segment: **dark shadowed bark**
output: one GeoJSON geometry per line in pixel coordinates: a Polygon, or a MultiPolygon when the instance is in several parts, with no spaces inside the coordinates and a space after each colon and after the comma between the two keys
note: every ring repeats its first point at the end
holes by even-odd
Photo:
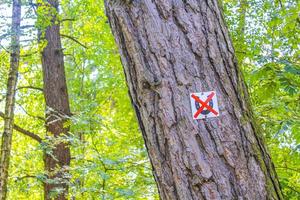
{"type": "Polygon", "coordinates": [[[68,191],[68,186],[69,176],[68,176],[70,160],[70,150],[67,142],[64,142],[64,137],[68,135],[69,125],[65,123],[68,121],[70,115],[70,111],[67,88],[65,76],[63,51],[62,48],[60,34],[60,26],[57,19],[58,7],[58,0],[48,0],[44,6],[48,6],[53,9],[51,13],[49,13],[49,17],[51,17],[51,25],[46,28],[43,40],[46,40],[47,44],[42,53],[42,61],[44,85],[43,89],[46,103],[46,125],[48,137],[47,144],[51,150],[46,152],[44,156],[45,168],[48,178],[48,179],[44,184],[45,199],[51,199],[62,200],[67,199],[68,191]],[[59,195],[55,194],[55,193],[60,191],[59,195]],[[53,12],[54,9],[57,13],[53,12]]]}
{"type": "Polygon", "coordinates": [[[178,199],[186,200],[199,199],[247,199],[251,200],[274,199],[283,199],[272,162],[263,143],[261,134],[254,120],[245,84],[238,68],[233,48],[221,13],[216,0],[205,0],[201,1],[191,0],[184,1],[178,0],[144,0],[140,1],[106,0],[106,10],[114,36],[119,47],[130,94],[154,171],[154,175],[156,180],[161,198],[173,200],[178,199]],[[216,90],[221,116],[202,120],[193,120],[191,110],[190,99],[190,93],[216,90]]]}
{"type": "Polygon", "coordinates": [[[6,98],[5,106],[4,125],[4,131],[2,136],[1,147],[0,173],[0,199],[2,200],[6,199],[7,193],[7,184],[9,165],[11,150],[12,140],[12,136],[14,125],[14,117],[15,99],[16,89],[18,77],[18,73],[20,54],[20,32],[21,10],[21,0],[13,0],[12,17],[12,24],[11,33],[12,37],[11,42],[10,65],[9,76],[8,75],[6,98]]]}
{"type": "MultiPolygon", "coordinates": [[[[42,143],[42,138],[38,135],[32,132],[25,129],[14,123],[13,124],[13,129],[24,135],[25,135],[36,141],[40,143],[41,141],[42,143]]],[[[0,111],[0,117],[4,119],[5,119],[5,115],[4,113],[0,111]]]]}

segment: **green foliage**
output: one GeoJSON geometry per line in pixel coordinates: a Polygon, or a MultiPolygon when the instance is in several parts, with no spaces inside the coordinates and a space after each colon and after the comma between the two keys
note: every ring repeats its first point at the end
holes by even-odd
{"type": "Polygon", "coordinates": [[[62,33],[74,37],[88,48],[83,47],[77,43],[66,38],[62,41],[65,48],[67,77],[71,102],[72,113],[74,113],[71,131],[73,136],[73,144],[72,155],[75,155],[71,168],[72,180],[71,186],[72,196],[82,199],[153,199],[157,198],[156,188],[143,143],[129,99],[119,56],[105,16],[103,2],[91,0],[87,1],[78,0],[72,2],[62,1],[62,19],[76,19],[71,21],[64,21],[62,25],[62,33]]]}
{"type": "Polygon", "coordinates": [[[244,73],[251,95],[251,99],[257,119],[263,128],[265,137],[280,180],[281,185],[286,199],[299,199],[300,195],[300,150],[299,146],[300,142],[300,79],[299,46],[299,18],[298,13],[300,4],[293,0],[275,1],[240,1],[230,0],[224,2],[224,7],[226,19],[229,27],[239,61],[244,73]],[[242,8],[243,12],[236,12],[241,10],[242,8]]]}
{"type": "MultiPolygon", "coordinates": [[[[70,198],[87,199],[158,199],[157,191],[144,145],[128,95],[120,59],[104,13],[104,6],[102,1],[89,1],[77,0],[75,1],[61,1],[60,7],[61,11],[57,17],[61,22],[61,33],[69,37],[62,37],[65,57],[66,74],[71,110],[73,115],[66,125],[71,125],[70,136],[57,138],[46,136],[44,121],[45,104],[43,95],[41,91],[25,87],[30,86],[42,88],[43,83],[40,56],[41,49],[46,43],[38,44],[36,40],[23,44],[21,61],[18,87],[23,89],[18,89],[15,122],[25,129],[35,133],[45,140],[39,144],[30,138],[14,131],[13,146],[9,182],[9,199],[43,199],[43,182],[56,181],[62,181],[48,179],[43,167],[43,153],[52,155],[52,145],[61,141],[70,143],[72,156],[70,172],[63,175],[70,177],[70,198]],[[79,43],[84,44],[87,48],[82,47],[79,43]]],[[[40,1],[42,6],[35,10],[38,17],[34,15],[31,9],[29,16],[33,16],[30,22],[35,24],[35,29],[39,28],[43,31],[49,24],[54,13],[47,4],[40,1]]],[[[9,66],[9,54],[1,50],[1,77],[7,77],[7,70],[9,66]]],[[[6,85],[6,79],[1,79],[1,90],[5,91],[6,85]]],[[[57,196],[61,191],[57,188],[50,193],[53,197],[57,196]]],[[[38,37],[32,33],[31,38],[38,37]]],[[[30,7],[25,7],[30,11],[30,7]]]]}

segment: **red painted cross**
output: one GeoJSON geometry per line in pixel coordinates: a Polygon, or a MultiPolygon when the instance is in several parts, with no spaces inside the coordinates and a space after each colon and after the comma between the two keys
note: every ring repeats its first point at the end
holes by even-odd
{"type": "Polygon", "coordinates": [[[193,93],[191,96],[194,100],[203,105],[197,110],[198,111],[194,114],[194,118],[197,118],[199,115],[204,109],[206,106],[206,109],[213,113],[213,114],[218,115],[218,112],[208,105],[208,104],[215,94],[213,91],[210,95],[209,93],[209,95],[205,101],[202,101],[197,95],[196,97],[193,93]]]}

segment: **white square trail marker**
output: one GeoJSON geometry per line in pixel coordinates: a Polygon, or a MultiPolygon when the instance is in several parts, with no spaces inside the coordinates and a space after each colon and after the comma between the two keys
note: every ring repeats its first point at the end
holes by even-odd
{"type": "Polygon", "coordinates": [[[215,91],[210,91],[206,92],[192,93],[190,95],[191,107],[193,119],[202,119],[211,117],[215,117],[219,116],[219,111],[217,99],[215,91]]]}

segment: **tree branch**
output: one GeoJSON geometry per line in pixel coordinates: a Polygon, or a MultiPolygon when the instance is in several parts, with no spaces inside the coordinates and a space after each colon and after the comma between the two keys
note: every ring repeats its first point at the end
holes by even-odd
{"type": "Polygon", "coordinates": [[[72,18],[66,18],[61,20],[60,21],[60,22],[69,21],[76,21],[76,19],[72,18]]]}
{"type": "Polygon", "coordinates": [[[9,54],[12,53],[7,49],[1,44],[1,39],[0,41],[0,48],[1,48],[6,52],[9,54]]]}
{"type": "Polygon", "coordinates": [[[36,26],[34,25],[26,25],[19,27],[22,29],[30,28],[34,28],[36,26]]]}
{"type": "Polygon", "coordinates": [[[296,189],[288,185],[284,185],[293,191],[299,194],[300,194],[300,191],[299,191],[296,189]]]}
{"type": "Polygon", "coordinates": [[[9,36],[11,36],[11,33],[9,32],[1,35],[0,36],[0,40],[1,40],[9,36]]]}
{"type": "MultiPolygon", "coordinates": [[[[15,124],[13,124],[13,129],[14,129],[19,132],[24,134],[25,135],[26,135],[39,142],[39,143],[42,142],[42,138],[36,134],[24,129],[19,126],[15,124]]],[[[0,111],[0,117],[4,119],[5,118],[5,114],[4,113],[0,111]]]]}
{"type": "Polygon", "coordinates": [[[28,112],[27,111],[22,105],[16,102],[17,105],[30,117],[38,119],[44,122],[45,122],[45,118],[40,116],[35,116],[33,115],[28,112]]]}
{"type": "Polygon", "coordinates": [[[38,178],[36,176],[32,175],[27,175],[20,177],[16,177],[16,180],[14,181],[19,181],[26,178],[38,178]]]}
{"type": "Polygon", "coordinates": [[[33,55],[37,55],[35,54],[39,53],[39,51],[34,51],[34,52],[26,54],[20,55],[20,57],[28,57],[33,55]]]}
{"type": "Polygon", "coordinates": [[[300,169],[297,169],[296,167],[296,169],[288,167],[280,166],[274,168],[278,169],[282,169],[289,170],[299,173],[300,173],[300,169]]]}
{"type": "Polygon", "coordinates": [[[72,40],[73,41],[85,48],[88,49],[88,47],[83,44],[73,37],[68,35],[62,34],[60,34],[61,36],[72,40]]]}
{"type": "Polygon", "coordinates": [[[19,87],[15,90],[26,89],[31,89],[38,90],[42,92],[43,92],[43,89],[39,87],[31,86],[22,86],[20,87],[19,87]]]}

